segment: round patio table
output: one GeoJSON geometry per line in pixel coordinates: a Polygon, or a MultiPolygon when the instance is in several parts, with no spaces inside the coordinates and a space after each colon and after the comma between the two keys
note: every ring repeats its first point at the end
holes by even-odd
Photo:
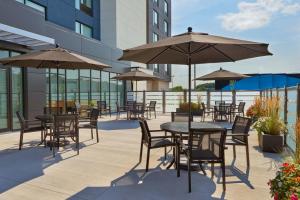
{"type": "MultiPolygon", "coordinates": [[[[219,122],[191,122],[191,129],[201,129],[205,131],[221,131],[225,129],[229,130],[230,128],[231,130],[232,125],[231,123],[219,122]]],[[[173,134],[188,135],[189,133],[188,126],[188,122],[168,122],[160,125],[160,128],[165,131],[170,132],[173,134]]],[[[192,165],[192,170],[198,171],[200,166],[200,168],[204,174],[206,174],[203,168],[200,163],[200,165],[192,165]]],[[[186,170],[187,170],[187,164],[185,163],[180,163],[180,168],[186,170]]],[[[173,159],[166,169],[169,169],[175,162],[175,158],[173,158],[173,159]]]]}

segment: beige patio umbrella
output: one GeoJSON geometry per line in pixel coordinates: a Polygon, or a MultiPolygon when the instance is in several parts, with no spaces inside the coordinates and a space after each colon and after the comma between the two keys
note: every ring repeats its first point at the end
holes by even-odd
{"type": "MultiPolygon", "coordinates": [[[[272,55],[268,50],[268,44],[228,38],[201,33],[192,32],[192,28],[190,26],[187,33],[182,34],[166,38],[153,43],[143,45],[123,51],[123,56],[119,59],[149,64],[179,64],[188,65],[189,73],[189,78],[188,83],[189,87],[189,114],[191,117],[191,64],[213,63],[226,62],[232,62],[249,58],[259,57],[260,56],[272,55]]],[[[190,127],[190,121],[189,123],[189,129],[190,127]]]]}
{"type": "MultiPolygon", "coordinates": [[[[59,47],[58,46],[55,48],[37,51],[3,59],[0,59],[0,63],[4,65],[23,67],[47,68],[64,69],[94,69],[101,70],[99,69],[109,68],[109,66],[97,61],[83,56],[78,54],[59,47]]],[[[59,85],[58,83],[59,79],[57,74],[57,91],[59,91],[59,85]]],[[[57,102],[59,99],[59,95],[57,95],[57,102]]]]}
{"type": "MultiPolygon", "coordinates": [[[[193,80],[204,80],[202,81],[211,80],[227,80],[234,81],[249,77],[249,76],[242,74],[237,73],[222,69],[221,67],[220,69],[210,73],[202,76],[195,79],[193,80]]],[[[221,102],[222,100],[222,88],[221,90],[221,102]]]]}
{"type": "Polygon", "coordinates": [[[47,49],[12,57],[3,59],[0,59],[0,63],[4,65],[8,65],[22,67],[48,68],[69,69],[101,69],[108,68],[109,66],[100,62],[83,56],[73,52],[71,52],[65,49],[57,47],[58,48],[47,49]]]}
{"type": "MultiPolygon", "coordinates": [[[[150,81],[159,80],[160,78],[156,76],[149,74],[146,73],[140,70],[139,71],[139,67],[131,67],[135,70],[127,72],[126,72],[122,74],[118,75],[114,77],[111,78],[113,79],[122,80],[126,80],[135,81],[136,87],[136,91],[137,89],[137,82],[140,81],[150,81]]],[[[137,99],[137,90],[136,92],[136,101],[137,99]]]]}

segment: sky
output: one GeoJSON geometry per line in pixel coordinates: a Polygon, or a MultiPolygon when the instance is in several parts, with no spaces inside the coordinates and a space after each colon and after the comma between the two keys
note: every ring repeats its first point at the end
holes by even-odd
{"type": "MultiPolygon", "coordinates": [[[[196,77],[209,73],[221,67],[228,70],[240,73],[300,73],[300,0],[172,0],[172,35],[174,35],[186,32],[187,27],[191,26],[195,32],[204,32],[213,35],[217,35],[266,43],[269,43],[269,49],[273,56],[268,56],[239,61],[232,63],[204,64],[196,66],[196,77]]],[[[172,67],[173,82],[173,86],[181,85],[186,88],[188,84],[188,67],[181,65],[177,65],[172,67]]],[[[203,83],[198,80],[197,84],[203,83]]]]}

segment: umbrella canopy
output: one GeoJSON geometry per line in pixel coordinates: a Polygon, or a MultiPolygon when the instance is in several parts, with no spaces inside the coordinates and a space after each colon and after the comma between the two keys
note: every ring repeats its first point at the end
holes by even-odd
{"type": "Polygon", "coordinates": [[[268,55],[272,55],[268,50],[268,44],[228,38],[201,33],[192,32],[192,28],[189,28],[187,33],[171,37],[157,41],[158,42],[143,45],[130,49],[124,50],[123,55],[119,60],[126,60],[149,64],[194,64],[209,63],[228,62],[232,62],[244,59],[268,55]]]}
{"type": "Polygon", "coordinates": [[[38,51],[8,58],[2,59],[0,61],[1,64],[5,65],[9,65],[23,67],[49,68],[75,69],[99,69],[108,68],[109,66],[100,62],[69,51],[62,48],[57,47],[57,48],[50,49],[38,51]]]}
{"type": "Polygon", "coordinates": [[[122,80],[126,80],[139,81],[154,80],[158,80],[159,78],[150,74],[148,74],[144,72],[137,69],[136,70],[127,72],[114,77],[113,78],[113,79],[122,80]]]}
{"type": "MultiPolygon", "coordinates": [[[[190,26],[187,33],[182,34],[160,40],[156,42],[139,46],[134,48],[128,49],[123,51],[123,56],[119,59],[149,64],[185,64],[189,66],[188,94],[189,98],[189,115],[191,118],[191,64],[213,63],[224,62],[233,62],[239,60],[261,56],[272,55],[268,50],[268,44],[228,38],[201,33],[192,32],[192,28],[190,26]]],[[[188,127],[190,128],[191,124],[189,120],[188,127]]]]}
{"type": "Polygon", "coordinates": [[[193,80],[238,80],[249,77],[249,76],[242,74],[237,73],[222,69],[221,67],[219,70],[213,72],[197,78],[193,80]]]}

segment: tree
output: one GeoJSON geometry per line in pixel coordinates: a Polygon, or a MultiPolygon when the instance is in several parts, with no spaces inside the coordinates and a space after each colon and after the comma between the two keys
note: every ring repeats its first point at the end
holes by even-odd
{"type": "Polygon", "coordinates": [[[169,91],[176,92],[180,92],[184,90],[182,86],[176,86],[170,89],[172,90],[169,91]]]}
{"type": "Polygon", "coordinates": [[[203,83],[205,84],[200,84],[196,86],[195,90],[198,91],[202,91],[213,90],[215,87],[215,83],[203,83]]]}

